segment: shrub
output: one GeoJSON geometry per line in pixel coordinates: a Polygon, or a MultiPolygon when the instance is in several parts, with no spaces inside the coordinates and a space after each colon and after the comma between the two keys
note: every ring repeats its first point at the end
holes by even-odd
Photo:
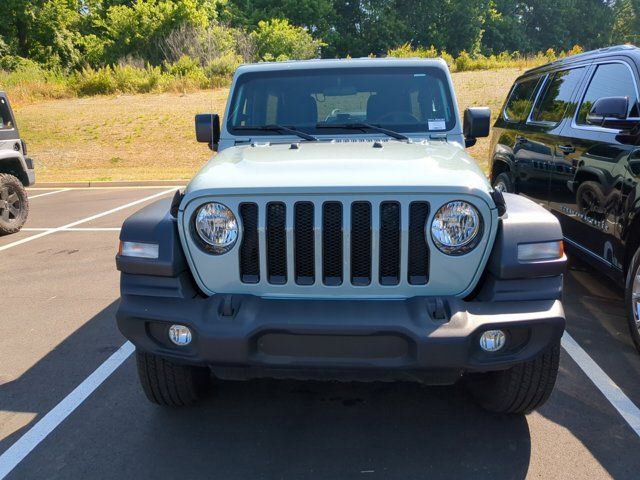
{"type": "Polygon", "coordinates": [[[165,62],[164,66],[167,74],[171,78],[165,85],[169,83],[173,85],[172,89],[181,91],[207,88],[210,83],[208,78],[198,61],[187,56],[183,55],[178,61],[170,64],[165,62]]]}
{"type": "Polygon", "coordinates": [[[209,62],[205,68],[206,75],[210,78],[211,84],[214,87],[219,87],[228,85],[235,71],[242,62],[243,60],[240,55],[232,54],[227,54],[217,58],[209,62]]]}
{"type": "Polygon", "coordinates": [[[163,77],[161,69],[158,67],[147,66],[143,69],[128,65],[119,65],[112,68],[112,71],[116,87],[116,91],[123,93],[148,93],[156,90],[159,86],[163,77]]]}
{"type": "Polygon", "coordinates": [[[289,24],[288,20],[284,19],[272,19],[268,21],[260,21],[256,30],[251,33],[251,38],[255,41],[257,52],[259,59],[267,61],[276,61],[300,59],[309,59],[317,57],[321,47],[325,44],[320,41],[313,38],[306,29],[289,24]]]}
{"type": "Polygon", "coordinates": [[[117,90],[117,84],[115,80],[112,67],[107,66],[98,69],[86,68],[77,73],[72,77],[71,82],[72,87],[78,96],[87,96],[105,94],[114,94],[117,90]]]}
{"type": "Polygon", "coordinates": [[[35,62],[18,56],[4,56],[0,61],[0,90],[10,90],[12,99],[16,103],[24,103],[35,100],[63,98],[72,96],[73,92],[68,87],[67,78],[59,71],[45,69],[35,62]]]}

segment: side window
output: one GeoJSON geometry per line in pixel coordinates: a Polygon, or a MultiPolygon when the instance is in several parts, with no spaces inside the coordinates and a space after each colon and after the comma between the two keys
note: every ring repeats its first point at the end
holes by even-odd
{"type": "Polygon", "coordinates": [[[557,124],[561,121],[567,111],[573,113],[576,104],[571,104],[571,100],[584,72],[584,67],[567,70],[559,71],[549,76],[539,97],[533,113],[532,120],[536,122],[557,124]]]}
{"type": "Polygon", "coordinates": [[[10,113],[8,105],[6,99],[0,97],[0,130],[6,130],[14,128],[13,122],[10,113]]]}
{"type": "Polygon", "coordinates": [[[595,102],[599,99],[604,97],[625,96],[629,98],[629,116],[638,117],[638,97],[632,73],[626,65],[619,63],[599,65],[594,74],[586,91],[580,107],[577,119],[577,123],[581,125],[586,125],[586,117],[595,102]]]}
{"type": "Polygon", "coordinates": [[[509,98],[504,110],[505,119],[510,122],[518,123],[524,121],[527,117],[529,113],[533,96],[539,81],[539,78],[534,78],[516,84],[509,98]]]}

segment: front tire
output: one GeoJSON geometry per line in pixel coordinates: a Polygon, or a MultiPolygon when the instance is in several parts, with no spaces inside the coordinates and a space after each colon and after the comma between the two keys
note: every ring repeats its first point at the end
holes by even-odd
{"type": "Polygon", "coordinates": [[[478,404],[487,410],[498,413],[525,414],[537,409],[547,401],[555,385],[559,366],[560,343],[558,342],[543,354],[533,360],[516,365],[508,370],[468,375],[466,382],[468,389],[478,404]]]}
{"type": "Polygon", "coordinates": [[[211,384],[210,372],[208,368],[182,365],[177,364],[152,354],[136,351],[136,357],[139,379],[144,392],[151,402],[162,406],[177,407],[190,406],[204,396],[211,384]]]}
{"type": "Polygon", "coordinates": [[[513,193],[514,191],[513,183],[508,173],[504,172],[496,176],[492,185],[494,189],[503,193],[513,193]]]}
{"type": "Polygon", "coordinates": [[[625,306],[627,314],[628,325],[631,337],[637,350],[640,352],[640,248],[637,249],[631,261],[627,274],[625,286],[625,306]]]}
{"type": "Polygon", "coordinates": [[[16,233],[22,228],[28,217],[29,207],[28,199],[26,191],[19,179],[12,175],[6,174],[0,174],[0,235],[6,235],[16,233]]]}

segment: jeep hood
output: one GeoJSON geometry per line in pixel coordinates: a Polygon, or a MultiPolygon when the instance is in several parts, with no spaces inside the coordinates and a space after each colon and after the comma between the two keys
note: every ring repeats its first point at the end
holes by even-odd
{"type": "Polygon", "coordinates": [[[207,163],[189,184],[186,190],[186,196],[191,198],[207,195],[241,193],[250,191],[269,192],[284,192],[371,191],[456,192],[475,195],[487,198],[490,187],[487,178],[471,157],[458,145],[437,141],[429,143],[409,143],[394,141],[375,143],[371,141],[355,141],[351,142],[307,142],[234,147],[226,149],[207,163]]]}

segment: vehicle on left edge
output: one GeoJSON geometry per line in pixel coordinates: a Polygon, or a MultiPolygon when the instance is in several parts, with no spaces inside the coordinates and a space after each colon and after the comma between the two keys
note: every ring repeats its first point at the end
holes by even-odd
{"type": "Polygon", "coordinates": [[[29,208],[28,196],[25,187],[35,184],[35,174],[33,160],[27,156],[27,150],[26,143],[20,137],[13,112],[7,96],[4,92],[0,92],[0,236],[18,232],[23,226],[28,216],[29,208]]]}

